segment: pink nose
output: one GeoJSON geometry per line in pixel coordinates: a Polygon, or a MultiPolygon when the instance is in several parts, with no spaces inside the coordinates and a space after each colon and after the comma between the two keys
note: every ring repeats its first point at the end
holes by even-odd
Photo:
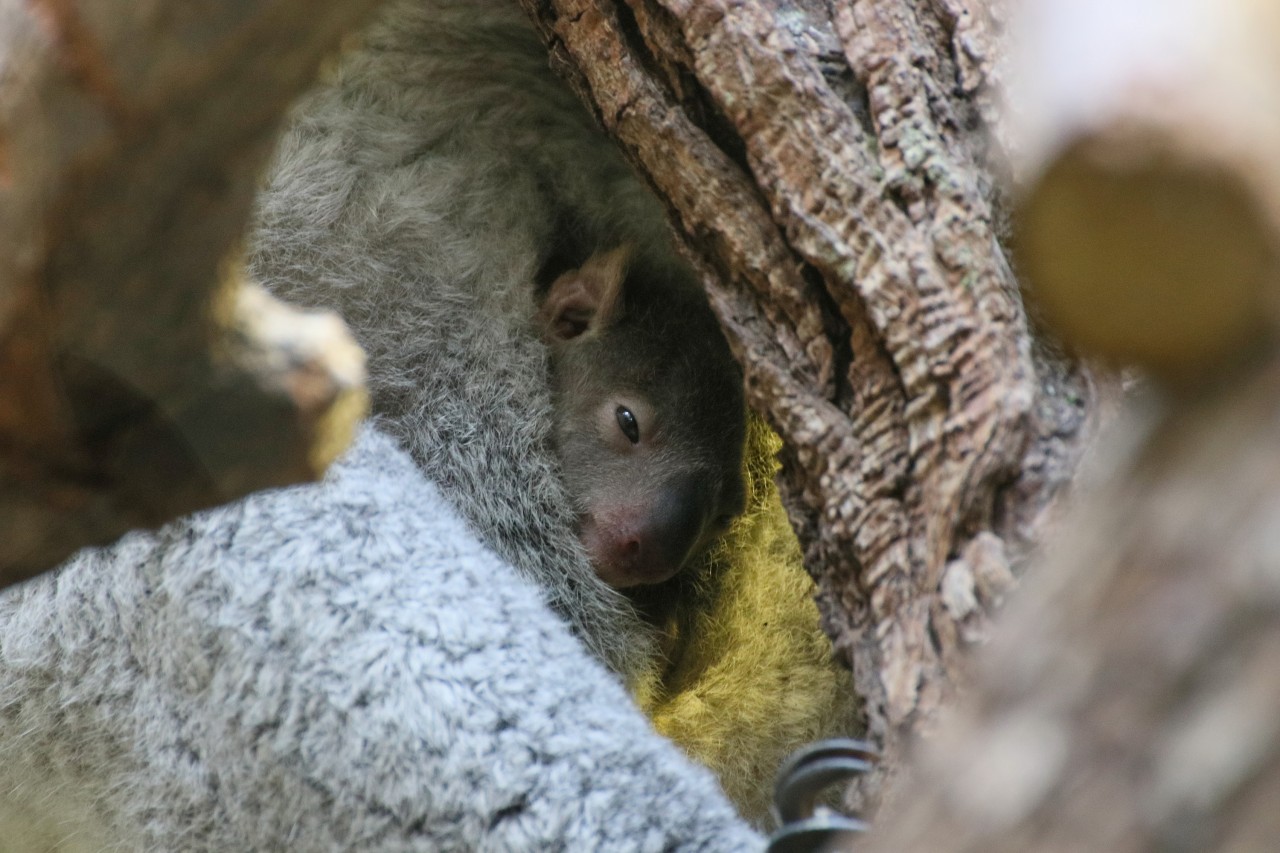
{"type": "Polygon", "coordinates": [[[684,477],[648,492],[643,498],[633,497],[624,502],[607,499],[594,501],[592,510],[581,531],[581,536],[599,576],[615,588],[661,583],[677,573],[695,548],[703,530],[710,502],[698,478],[684,477]]]}
{"type": "Polygon", "coordinates": [[[639,585],[661,583],[680,571],[682,559],[673,561],[669,548],[664,547],[660,530],[651,524],[638,524],[634,525],[593,523],[589,521],[582,530],[582,540],[600,577],[616,589],[639,585]]]}

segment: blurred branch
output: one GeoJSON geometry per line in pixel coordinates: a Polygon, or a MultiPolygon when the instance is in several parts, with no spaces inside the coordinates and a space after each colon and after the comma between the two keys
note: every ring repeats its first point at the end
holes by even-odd
{"type": "Polygon", "coordinates": [[[232,263],[258,177],[286,107],[313,77],[321,57],[377,4],[372,0],[265,0],[251,3],[161,2],[122,5],[103,0],[5,0],[0,6],[0,464],[0,586],[56,564],[75,549],[258,489],[316,477],[344,443],[363,409],[362,358],[337,319],[298,316],[242,282],[232,263]]]}
{"type": "Polygon", "coordinates": [[[1025,188],[1018,231],[1020,252],[1036,304],[1066,338],[1111,361],[1134,362],[1168,377],[1203,374],[1222,359],[1245,350],[1275,320],[1270,291],[1280,267],[1280,143],[1280,7],[1251,0],[1177,0],[1039,0],[1027,3],[1012,97],[1025,188]]]}

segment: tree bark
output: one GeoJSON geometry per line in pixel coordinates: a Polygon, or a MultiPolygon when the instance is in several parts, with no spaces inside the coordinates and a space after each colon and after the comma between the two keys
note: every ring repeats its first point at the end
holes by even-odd
{"type": "Polygon", "coordinates": [[[1011,133],[1022,142],[1024,252],[1031,290],[1072,345],[1136,364],[1157,378],[1096,455],[1098,488],[1083,491],[980,662],[970,693],[932,741],[922,746],[912,779],[882,818],[872,851],[1254,851],[1274,848],[1280,822],[1275,806],[1280,787],[1280,681],[1280,458],[1276,452],[1280,407],[1275,258],[1280,251],[1280,191],[1274,159],[1280,17],[1272,3],[1042,0],[1029,5],[1020,71],[1026,110],[1011,133]]]}
{"type": "Polygon", "coordinates": [[[294,314],[239,278],[233,248],[247,221],[256,181],[286,106],[313,77],[320,58],[376,4],[371,0],[266,0],[254,3],[114,3],[101,0],[6,0],[0,7],[0,410],[0,587],[48,567],[81,547],[261,488],[314,478],[345,444],[363,408],[363,358],[336,318],[294,314]]]}
{"type": "MultiPolygon", "coordinates": [[[[1076,460],[1089,420],[1092,387],[1085,371],[1034,342],[1004,247],[1005,221],[985,129],[993,111],[987,89],[997,48],[998,22],[984,3],[859,0],[850,3],[659,0],[522,0],[550,45],[553,60],[665,201],[744,368],[750,402],[784,438],[783,495],[820,591],[824,624],[853,673],[853,685],[867,709],[871,737],[886,751],[885,768],[895,768],[903,738],[931,721],[959,681],[964,646],[986,635],[989,612],[1018,574],[1076,460]]],[[[863,804],[878,800],[884,777],[863,782],[863,804]]]]}

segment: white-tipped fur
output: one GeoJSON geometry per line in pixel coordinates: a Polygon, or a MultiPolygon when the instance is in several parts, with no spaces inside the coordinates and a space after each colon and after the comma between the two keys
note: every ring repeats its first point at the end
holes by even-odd
{"type": "Polygon", "coordinates": [[[761,843],[736,816],[710,775],[653,732],[612,675],[587,655],[530,585],[478,541],[392,439],[368,428],[323,483],[264,493],[77,556],[57,572],[0,594],[0,851],[436,851],[733,851],[759,849],[761,843]]]}
{"type": "Polygon", "coordinates": [[[266,493],[77,556],[59,571],[0,594],[0,853],[32,850],[303,851],[565,850],[724,851],[759,849],[761,842],[738,818],[711,776],[651,730],[611,673],[592,659],[540,599],[546,599],[615,673],[633,674],[651,658],[648,631],[620,597],[597,580],[570,529],[571,514],[549,447],[549,394],[543,347],[533,334],[531,281],[566,213],[586,240],[667,254],[661,213],[547,70],[545,57],[513,4],[397,0],[332,82],[304,102],[284,140],[262,201],[251,266],[262,281],[295,301],[339,308],[369,351],[377,419],[323,483],[266,493]]]}
{"type": "Polygon", "coordinates": [[[279,150],[261,201],[251,269],[267,286],[294,302],[337,308],[368,352],[375,412],[487,543],[545,590],[550,603],[598,655],[626,677],[653,660],[651,635],[623,598],[597,579],[571,529],[573,516],[550,445],[550,400],[544,347],[534,328],[533,280],[562,228],[573,227],[577,239],[606,249],[626,241],[660,263],[672,255],[662,211],[573,96],[548,68],[546,53],[519,8],[508,0],[397,0],[323,88],[301,103],[279,150]]]}

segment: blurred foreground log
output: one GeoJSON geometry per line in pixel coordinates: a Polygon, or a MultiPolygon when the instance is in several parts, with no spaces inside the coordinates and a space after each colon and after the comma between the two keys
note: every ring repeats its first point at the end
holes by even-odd
{"type": "MultiPolygon", "coordinates": [[[[850,665],[871,736],[886,752],[885,769],[893,769],[902,737],[929,723],[953,691],[967,644],[984,636],[990,610],[1009,586],[1042,529],[1059,487],[1070,479],[1087,424],[1092,390],[1086,374],[1033,342],[1004,246],[1002,200],[988,160],[989,80],[999,27],[984,2],[861,0],[845,3],[707,0],[522,0],[552,48],[552,59],[664,200],[745,371],[750,402],[784,438],[783,495],[821,591],[819,602],[827,630],[850,665]]],[[[862,782],[863,802],[875,803],[885,779],[875,775],[862,782]]]]}
{"type": "Polygon", "coordinates": [[[1242,342],[1260,336],[1275,320],[1275,284],[1280,268],[1280,41],[1280,5],[1245,0],[1029,0],[1017,44],[1023,58],[1013,75],[1020,167],[1027,189],[1020,204],[1019,251],[1037,305],[1068,339],[1113,362],[1134,362],[1171,379],[1215,369],[1219,360],[1244,352],[1242,342]]]}
{"type": "Polygon", "coordinates": [[[4,0],[0,5],[0,586],[49,567],[78,548],[258,489],[316,477],[343,446],[363,409],[363,358],[336,317],[297,315],[238,278],[232,248],[246,224],[256,181],[287,105],[314,76],[320,58],[375,5],[374,0],[269,0],[247,3],[75,0],[4,0]]]}
{"type": "Polygon", "coordinates": [[[1101,488],[1079,497],[1075,511],[1004,617],[996,640],[982,657],[972,694],[922,752],[912,780],[882,819],[877,851],[1063,851],[1258,851],[1272,849],[1280,832],[1280,667],[1280,360],[1274,359],[1218,392],[1167,401],[1154,428],[1135,411],[1111,439],[1119,461],[1101,488]],[[1123,461],[1122,444],[1141,444],[1134,459],[1123,461]]]}
{"type": "Polygon", "coordinates": [[[1270,3],[1037,0],[1023,70],[1027,80],[1056,80],[1061,90],[1042,89],[1044,113],[1023,126],[1030,162],[1023,228],[1031,288],[1063,334],[1081,348],[1136,363],[1161,378],[1162,393],[1132,408],[1095,461],[1104,482],[1076,500],[1044,563],[1033,571],[979,665],[973,691],[931,741],[921,746],[913,775],[882,819],[873,851],[1007,851],[1257,851],[1275,849],[1280,823],[1280,477],[1280,354],[1275,346],[1280,187],[1274,162],[1280,101],[1280,15],[1270,3]],[[1050,22],[1059,53],[1033,34],[1050,22]],[[1069,98],[1068,76],[1088,89],[1069,98]]]}

